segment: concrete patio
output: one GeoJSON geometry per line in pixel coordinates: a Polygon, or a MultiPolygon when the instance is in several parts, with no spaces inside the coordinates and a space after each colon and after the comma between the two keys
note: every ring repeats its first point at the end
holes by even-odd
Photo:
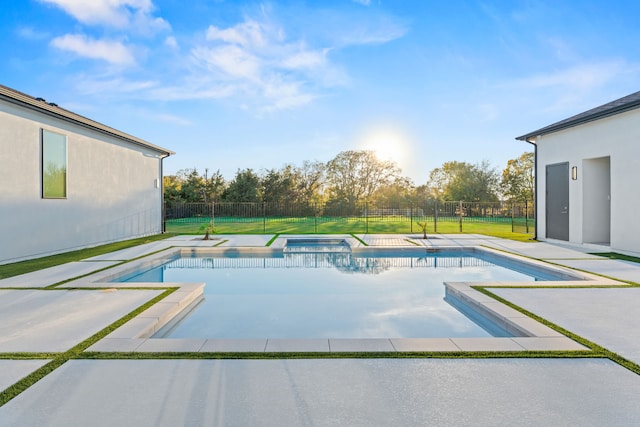
{"type": "MultiPolygon", "coordinates": [[[[315,425],[506,425],[637,425],[640,409],[633,397],[640,394],[640,376],[608,359],[586,358],[427,359],[423,358],[303,359],[242,359],[98,360],[70,359],[0,408],[0,426],[134,425],[139,426],[214,425],[247,425],[284,426],[315,425]]],[[[161,293],[159,289],[120,290],[116,288],[78,290],[42,288],[171,247],[263,248],[273,236],[216,236],[220,240],[202,241],[190,236],[181,236],[0,281],[0,354],[47,352],[65,352],[161,293]]],[[[491,292],[635,363],[640,363],[640,311],[640,288],[622,286],[602,288],[495,288],[491,292]]],[[[640,264],[616,261],[587,254],[591,249],[542,243],[523,243],[476,235],[441,235],[425,241],[416,235],[363,235],[357,237],[372,247],[458,247],[483,246],[606,276],[600,282],[611,286],[611,278],[640,284],[640,264]]],[[[0,391],[47,363],[48,359],[0,359],[0,391]]],[[[151,352],[168,350],[152,339],[120,336],[98,342],[89,350],[117,352],[118,344],[125,351],[151,352]]],[[[189,343],[173,341],[174,351],[204,351],[229,351],[223,342],[202,343],[195,349],[187,350],[189,343]]],[[[158,304],[170,304],[173,311],[187,303],[201,284],[173,293],[175,299],[158,304]]],[[[247,342],[244,351],[264,350],[269,342],[247,342]]],[[[268,351],[289,350],[293,344],[274,341],[268,351]]],[[[437,344],[454,351],[449,341],[437,344]]],[[[156,321],[149,315],[140,322],[156,321]]],[[[128,324],[113,332],[122,334],[128,324]]],[[[313,351],[322,343],[311,342],[313,351]]],[[[400,343],[394,350],[405,351],[400,343]]]]}

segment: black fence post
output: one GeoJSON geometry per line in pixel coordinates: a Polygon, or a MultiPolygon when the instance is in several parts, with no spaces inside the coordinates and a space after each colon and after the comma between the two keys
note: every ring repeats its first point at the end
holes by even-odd
{"type": "Polygon", "coordinates": [[[461,234],[463,230],[462,217],[462,201],[459,201],[459,231],[461,234]]]}
{"type": "Polygon", "coordinates": [[[511,207],[511,218],[512,228],[512,232],[515,232],[515,211],[516,207],[515,202],[512,202],[511,207]]]}
{"type": "Polygon", "coordinates": [[[410,205],[410,233],[413,233],[413,205],[410,205]]]}
{"type": "Polygon", "coordinates": [[[162,232],[163,234],[166,233],[166,202],[162,204],[162,232]]]}
{"type": "Polygon", "coordinates": [[[211,224],[212,232],[215,226],[215,203],[213,200],[211,203],[211,224]]]}
{"type": "Polygon", "coordinates": [[[365,206],[365,213],[366,229],[366,233],[364,234],[368,234],[369,232],[369,227],[368,229],[369,223],[369,208],[368,201],[366,201],[365,206]]]}
{"type": "Polygon", "coordinates": [[[527,234],[529,234],[529,230],[528,213],[528,200],[525,200],[525,229],[527,234]]]}
{"type": "Polygon", "coordinates": [[[262,204],[262,208],[263,224],[263,234],[266,234],[266,210],[265,203],[263,200],[262,204]]]}
{"type": "Polygon", "coordinates": [[[438,211],[438,204],[437,199],[434,204],[434,233],[437,233],[437,229],[438,211]]]}

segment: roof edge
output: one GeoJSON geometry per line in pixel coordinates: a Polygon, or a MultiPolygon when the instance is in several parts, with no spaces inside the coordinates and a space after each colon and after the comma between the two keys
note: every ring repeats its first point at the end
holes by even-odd
{"type": "Polygon", "coordinates": [[[153,144],[93,120],[60,107],[56,104],[48,103],[42,98],[36,98],[0,84],[0,99],[19,106],[30,109],[49,116],[105,134],[135,145],[141,146],[166,155],[166,157],[176,154],[175,152],[153,144]]]}
{"type": "MultiPolygon", "coordinates": [[[[602,108],[615,103],[627,97],[624,97],[619,99],[579,114],[526,134],[515,138],[517,140],[528,142],[529,138],[534,138],[584,124],[590,122],[640,108],[640,98],[608,108],[602,108]]],[[[640,94],[639,92],[628,96],[640,94]]]]}

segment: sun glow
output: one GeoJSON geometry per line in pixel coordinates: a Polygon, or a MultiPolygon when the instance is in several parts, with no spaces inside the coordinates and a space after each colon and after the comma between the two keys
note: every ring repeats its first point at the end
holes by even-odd
{"type": "Polygon", "coordinates": [[[409,147],[406,138],[399,132],[386,129],[372,131],[366,134],[361,140],[360,149],[374,151],[377,157],[381,160],[389,160],[393,161],[402,168],[404,168],[408,155],[409,147]]]}

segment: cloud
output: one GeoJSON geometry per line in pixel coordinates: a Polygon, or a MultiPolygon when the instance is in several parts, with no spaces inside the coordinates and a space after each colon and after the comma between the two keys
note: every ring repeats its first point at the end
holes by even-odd
{"type": "Polygon", "coordinates": [[[47,39],[50,37],[49,33],[41,31],[29,26],[19,27],[16,31],[17,35],[22,38],[27,40],[38,41],[47,39]]]}
{"type": "Polygon", "coordinates": [[[301,49],[303,50],[295,52],[283,59],[282,64],[283,68],[296,69],[315,69],[320,67],[324,67],[327,63],[327,54],[330,49],[315,50],[317,51],[301,49]]]}
{"type": "Polygon", "coordinates": [[[611,92],[611,87],[622,86],[633,87],[640,74],[640,64],[621,60],[614,59],[595,62],[583,62],[534,74],[520,79],[516,79],[502,83],[493,86],[494,93],[504,92],[506,99],[503,105],[520,105],[526,99],[527,109],[546,119],[551,120],[578,113],[581,109],[585,110],[615,98],[611,92]]]}
{"type": "Polygon", "coordinates": [[[263,91],[264,96],[271,101],[265,106],[260,109],[264,112],[270,112],[280,110],[289,109],[305,105],[313,101],[317,96],[310,93],[305,93],[302,87],[302,82],[297,82],[281,81],[277,78],[264,84],[263,91]]]}
{"type": "Polygon", "coordinates": [[[214,24],[202,29],[195,35],[182,35],[180,46],[174,34],[168,34],[159,41],[143,42],[120,29],[134,25],[137,18],[146,24],[161,29],[164,21],[154,17],[152,0],[38,0],[61,8],[84,24],[111,26],[116,28],[115,36],[110,39],[101,39],[91,35],[69,34],[51,40],[51,46],[87,58],[104,61],[119,66],[109,69],[107,75],[90,77],[81,75],[77,85],[87,88],[99,88],[116,93],[128,92],[141,98],[157,100],[232,99],[236,106],[259,113],[298,108],[349,84],[350,78],[345,68],[334,60],[334,53],[346,47],[386,42],[403,36],[408,29],[395,20],[369,8],[358,8],[359,13],[330,10],[330,15],[325,15],[326,9],[310,10],[291,18],[290,10],[284,9],[281,16],[274,14],[271,5],[261,5],[254,13],[231,25],[214,24]],[[150,43],[162,43],[162,49],[156,49],[150,43]],[[145,52],[144,60],[139,57],[138,52],[145,52]],[[111,84],[119,80],[122,87],[111,84]],[[167,56],[167,47],[173,51],[167,56]],[[314,13],[320,14],[312,20],[314,13]]]}
{"type": "Polygon", "coordinates": [[[104,25],[119,28],[133,28],[141,33],[148,32],[155,32],[171,28],[170,26],[164,19],[151,16],[154,8],[151,0],[38,0],[42,2],[53,5],[63,10],[81,23],[89,25],[104,25]]]}
{"type": "Polygon", "coordinates": [[[153,88],[152,90],[147,91],[147,97],[152,100],[169,101],[198,100],[196,99],[219,99],[228,98],[234,95],[238,92],[237,88],[233,85],[215,83],[208,80],[196,79],[191,78],[176,84],[153,88]]]}
{"type": "Polygon", "coordinates": [[[249,51],[238,46],[232,45],[223,45],[210,48],[204,47],[198,47],[193,49],[192,53],[195,58],[209,69],[231,79],[245,79],[257,82],[260,78],[261,60],[249,51]]]}
{"type": "Polygon", "coordinates": [[[156,114],[151,117],[158,121],[167,122],[181,126],[190,126],[194,124],[191,120],[178,116],[170,114],[156,114]]]}
{"type": "Polygon", "coordinates": [[[135,64],[135,57],[131,51],[119,41],[101,40],[91,39],[84,35],[80,34],[69,34],[52,39],[51,45],[59,49],[69,51],[86,58],[103,60],[115,65],[128,66],[135,64]]]}
{"type": "Polygon", "coordinates": [[[209,41],[220,41],[246,47],[258,47],[265,46],[267,42],[266,38],[270,36],[268,27],[253,20],[249,20],[232,28],[222,29],[212,25],[207,29],[206,38],[209,41]]]}
{"type": "Polygon", "coordinates": [[[86,95],[101,94],[116,94],[137,93],[141,91],[149,90],[158,86],[158,82],[147,80],[128,80],[122,77],[115,77],[96,75],[91,74],[89,75],[83,75],[75,76],[76,84],[80,92],[86,95]]]}
{"type": "Polygon", "coordinates": [[[371,2],[371,0],[353,0],[353,2],[366,6],[370,6],[371,2]]]}
{"type": "Polygon", "coordinates": [[[205,32],[205,41],[191,49],[191,56],[196,68],[206,69],[206,78],[214,87],[221,82],[233,87],[234,95],[243,95],[245,104],[249,109],[253,98],[258,110],[263,112],[294,108],[310,103],[320,95],[318,93],[328,88],[344,85],[348,80],[342,69],[330,61],[329,57],[332,47],[311,47],[304,40],[289,38],[283,28],[273,23],[265,16],[260,20],[249,18],[235,25],[226,28],[210,25],[205,32]]]}
{"type": "Polygon", "coordinates": [[[164,44],[172,49],[176,49],[178,48],[178,44],[177,39],[173,36],[169,36],[165,38],[164,43],[164,44]]]}
{"type": "Polygon", "coordinates": [[[305,23],[317,33],[319,38],[326,39],[334,50],[346,47],[388,43],[401,38],[408,33],[410,28],[407,22],[390,15],[382,13],[377,10],[368,8],[359,13],[341,13],[331,10],[320,11],[316,22],[305,23]]]}
{"type": "Polygon", "coordinates": [[[563,87],[581,90],[587,90],[599,87],[611,81],[621,74],[625,73],[629,71],[629,64],[623,61],[614,60],[605,62],[585,63],[578,64],[562,69],[535,75],[507,83],[508,86],[516,86],[521,88],[532,89],[555,87],[563,87]]]}

